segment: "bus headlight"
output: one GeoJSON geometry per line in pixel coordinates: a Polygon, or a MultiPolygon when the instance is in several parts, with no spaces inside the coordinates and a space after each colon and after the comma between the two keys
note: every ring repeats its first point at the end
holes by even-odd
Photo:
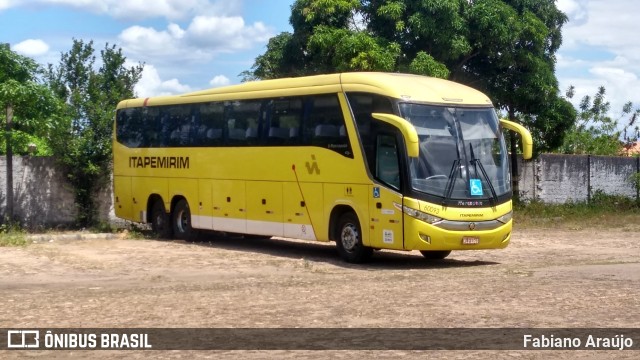
{"type": "Polygon", "coordinates": [[[403,212],[408,215],[415,218],[427,223],[432,224],[436,223],[437,222],[442,221],[442,218],[437,217],[423,212],[403,205],[403,212]]]}
{"type": "Polygon", "coordinates": [[[505,224],[511,220],[513,215],[513,211],[509,211],[508,213],[498,218],[497,217],[497,222],[498,221],[505,224]]]}

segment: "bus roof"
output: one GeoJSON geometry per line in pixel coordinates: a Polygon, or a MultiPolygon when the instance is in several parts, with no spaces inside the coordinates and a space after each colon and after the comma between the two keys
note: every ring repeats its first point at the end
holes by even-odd
{"type": "Polygon", "coordinates": [[[274,97],[291,96],[332,92],[371,92],[407,101],[457,105],[479,105],[484,106],[491,105],[490,99],[481,92],[470,87],[447,80],[411,74],[368,72],[353,72],[290,78],[286,78],[249,82],[224,87],[214,88],[173,96],[125,100],[119,104],[117,108],[148,105],[159,105],[181,103],[274,97]]]}
{"type": "Polygon", "coordinates": [[[491,105],[490,99],[480,91],[459,83],[442,79],[411,74],[393,73],[374,73],[358,72],[341,74],[341,80],[344,91],[369,91],[408,101],[414,101],[444,104],[491,105]]]}

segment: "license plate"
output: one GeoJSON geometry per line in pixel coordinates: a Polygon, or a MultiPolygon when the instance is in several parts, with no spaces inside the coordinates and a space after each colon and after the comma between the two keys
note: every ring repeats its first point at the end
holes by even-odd
{"type": "Polygon", "coordinates": [[[479,244],[479,237],[463,237],[462,240],[462,244],[465,245],[474,245],[479,244]]]}

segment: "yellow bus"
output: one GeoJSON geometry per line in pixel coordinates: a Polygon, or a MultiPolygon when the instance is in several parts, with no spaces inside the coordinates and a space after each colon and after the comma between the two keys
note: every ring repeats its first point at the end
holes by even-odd
{"type": "Polygon", "coordinates": [[[499,119],[489,98],[472,88],[446,80],[406,74],[364,73],[333,74],[252,82],[172,96],[123,100],[117,107],[113,145],[115,214],[122,219],[149,224],[161,238],[193,239],[200,230],[335,242],[339,255],[348,262],[363,262],[377,249],[418,250],[428,259],[442,259],[452,251],[505,248],[510,241],[512,225],[512,192],[509,163],[502,127],[521,134],[523,157],[531,158],[532,144],[530,133],[520,125],[499,119]]]}

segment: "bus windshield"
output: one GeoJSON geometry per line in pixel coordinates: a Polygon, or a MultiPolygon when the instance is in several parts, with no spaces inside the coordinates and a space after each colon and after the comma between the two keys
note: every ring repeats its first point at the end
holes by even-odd
{"type": "Polygon", "coordinates": [[[437,106],[413,103],[401,103],[400,107],[401,115],[415,126],[419,139],[419,156],[410,160],[410,180],[413,190],[440,197],[446,200],[470,201],[490,199],[495,201],[500,196],[511,192],[511,184],[507,153],[504,140],[499,129],[498,119],[493,108],[488,107],[478,108],[437,106]]]}

